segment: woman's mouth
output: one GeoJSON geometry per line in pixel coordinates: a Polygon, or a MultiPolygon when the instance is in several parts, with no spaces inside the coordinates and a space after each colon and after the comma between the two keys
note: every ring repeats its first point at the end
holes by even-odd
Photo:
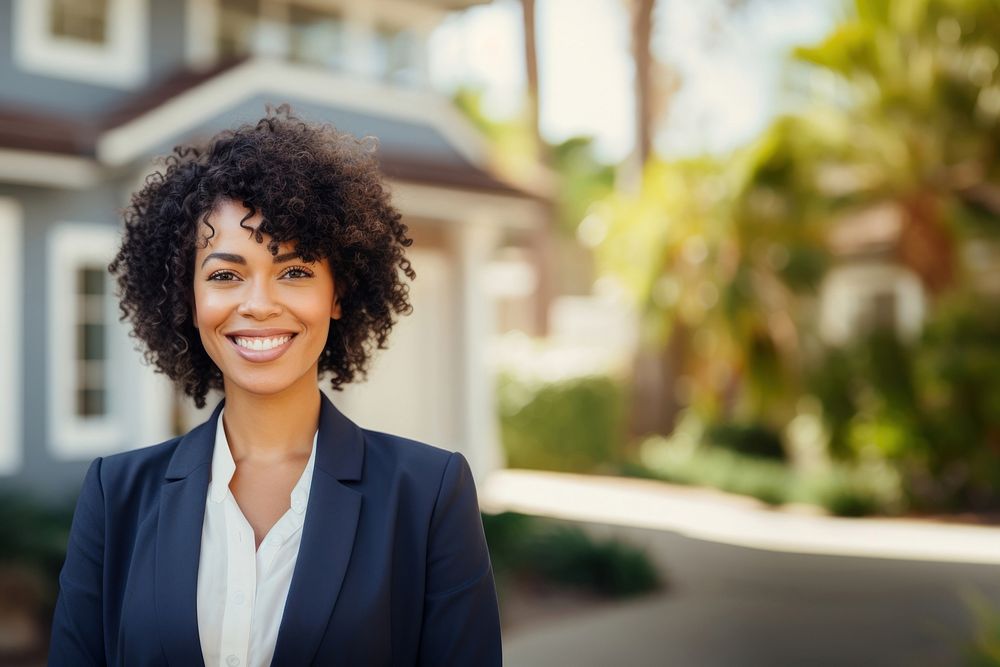
{"type": "Polygon", "coordinates": [[[264,362],[273,360],[281,356],[290,345],[296,334],[282,334],[271,336],[253,336],[229,335],[227,338],[241,357],[254,362],[264,362]]]}

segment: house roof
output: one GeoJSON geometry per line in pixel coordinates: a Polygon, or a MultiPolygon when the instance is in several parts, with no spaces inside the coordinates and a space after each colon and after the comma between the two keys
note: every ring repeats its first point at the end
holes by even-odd
{"type": "Polygon", "coordinates": [[[396,180],[536,199],[544,197],[503,179],[490,168],[486,146],[470,124],[448,101],[432,93],[403,90],[282,63],[244,59],[226,62],[207,70],[182,70],[143,90],[119,106],[96,118],[71,118],[0,106],[0,148],[89,159],[101,166],[116,167],[138,162],[169,152],[178,143],[205,138],[222,129],[261,118],[267,106],[288,102],[299,115],[311,120],[331,123],[337,128],[360,137],[377,137],[377,156],[386,175],[396,180]]]}

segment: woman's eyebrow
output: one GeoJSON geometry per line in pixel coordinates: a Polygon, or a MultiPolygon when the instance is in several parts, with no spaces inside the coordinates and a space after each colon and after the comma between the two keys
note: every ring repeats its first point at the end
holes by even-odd
{"type": "MultiPolygon", "coordinates": [[[[247,263],[245,258],[241,255],[221,252],[214,252],[206,256],[202,263],[202,268],[210,259],[217,259],[223,261],[244,265],[247,263]]],[[[277,264],[289,261],[301,257],[296,250],[291,252],[282,254],[273,257],[273,263],[277,264]]]]}

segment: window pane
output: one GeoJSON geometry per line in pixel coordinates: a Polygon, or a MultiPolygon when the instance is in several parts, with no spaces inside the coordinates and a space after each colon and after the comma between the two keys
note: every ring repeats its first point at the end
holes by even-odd
{"type": "Polygon", "coordinates": [[[76,396],[77,400],[76,411],[78,416],[89,417],[102,416],[106,414],[106,392],[102,389],[81,388],[77,390],[76,396]]]}
{"type": "Polygon", "coordinates": [[[106,40],[108,5],[107,0],[51,0],[50,29],[53,35],[79,40],[96,44],[104,44],[106,40]]]}
{"type": "Polygon", "coordinates": [[[377,30],[375,43],[376,71],[386,80],[402,83],[409,82],[414,78],[414,35],[408,30],[399,30],[383,26],[377,30]]]}
{"type": "Polygon", "coordinates": [[[219,10],[217,44],[219,55],[223,57],[235,57],[247,55],[252,53],[255,36],[259,22],[259,5],[258,0],[219,0],[219,10]]]}
{"type": "Polygon", "coordinates": [[[105,337],[105,328],[103,324],[96,324],[82,323],[77,325],[77,359],[83,361],[103,361],[106,357],[106,353],[104,341],[105,337]]]}
{"type": "Polygon", "coordinates": [[[102,296],[105,292],[105,272],[102,267],[92,266],[87,266],[78,270],[78,293],[86,295],[102,296]]]}
{"type": "Polygon", "coordinates": [[[292,60],[311,63],[333,68],[343,66],[345,47],[344,23],[341,15],[331,10],[321,10],[292,4],[289,8],[290,36],[290,56],[292,60]]]}

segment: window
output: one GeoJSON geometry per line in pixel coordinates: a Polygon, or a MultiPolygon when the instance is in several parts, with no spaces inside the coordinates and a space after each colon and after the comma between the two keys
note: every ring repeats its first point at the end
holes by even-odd
{"type": "Polygon", "coordinates": [[[52,4],[50,16],[50,31],[53,36],[78,40],[101,45],[107,42],[108,0],[52,0],[52,4]]]}
{"type": "Polygon", "coordinates": [[[266,55],[333,68],[342,67],[346,49],[345,21],[338,10],[295,3],[270,3],[257,0],[218,0],[217,53],[222,58],[250,55],[266,55]]]}
{"type": "Polygon", "coordinates": [[[417,77],[413,67],[415,38],[412,32],[381,26],[375,32],[375,49],[376,73],[385,80],[397,83],[406,83],[411,82],[417,77]]]}
{"type": "Polygon", "coordinates": [[[0,319],[4,324],[0,329],[0,475],[15,474],[20,467],[22,459],[21,424],[21,388],[22,374],[21,333],[22,311],[21,218],[20,208],[14,200],[0,198],[0,238],[5,239],[0,248],[0,319]]]}
{"type": "Polygon", "coordinates": [[[107,267],[115,252],[119,236],[115,227],[65,223],[54,229],[50,238],[48,265],[48,333],[49,357],[48,382],[49,400],[48,409],[50,436],[53,453],[58,458],[83,459],[121,449],[124,434],[122,392],[115,393],[112,386],[127,386],[120,377],[130,366],[126,354],[128,346],[123,327],[117,318],[117,308],[107,267]]]}
{"type": "Polygon", "coordinates": [[[49,76],[75,79],[112,87],[133,88],[145,81],[148,38],[148,0],[14,0],[14,61],[25,70],[49,76]]]}
{"type": "Polygon", "coordinates": [[[332,11],[322,11],[309,7],[290,5],[289,10],[290,50],[290,60],[320,65],[332,68],[341,68],[344,64],[345,50],[345,30],[343,18],[339,14],[332,11]]]}
{"type": "Polygon", "coordinates": [[[220,0],[218,14],[218,52],[220,57],[227,58],[249,55],[253,52],[258,25],[260,8],[258,0],[220,0]]]}
{"type": "Polygon", "coordinates": [[[108,413],[105,367],[108,359],[107,340],[106,303],[107,299],[106,270],[103,265],[81,264],[76,271],[75,291],[76,305],[76,346],[74,362],[77,368],[75,394],[75,418],[105,417],[108,413]]]}

